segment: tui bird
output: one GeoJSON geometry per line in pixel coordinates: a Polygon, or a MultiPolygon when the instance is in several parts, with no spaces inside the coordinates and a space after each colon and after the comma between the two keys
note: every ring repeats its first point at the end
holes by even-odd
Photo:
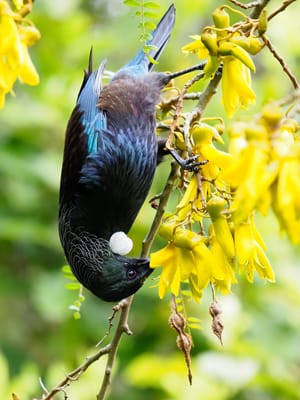
{"type": "MultiPolygon", "coordinates": [[[[69,120],[66,132],[59,201],[59,229],[60,239],[67,259],[76,278],[95,295],[105,301],[118,301],[131,295],[137,291],[152,271],[148,259],[126,257],[115,249],[111,242],[112,235],[118,232],[128,233],[150,189],[158,159],[158,148],[155,130],[155,107],[159,100],[160,92],[171,79],[185,72],[172,74],[151,72],[153,65],[150,58],[141,49],[134,58],[117,72],[106,86],[102,87],[101,81],[106,61],[102,62],[96,71],[92,71],[92,52],[90,56],[88,69],[84,74],[76,105],[69,120]]],[[[155,60],[159,58],[170,37],[175,21],[175,7],[171,5],[152,33],[150,56],[155,60]]]]}

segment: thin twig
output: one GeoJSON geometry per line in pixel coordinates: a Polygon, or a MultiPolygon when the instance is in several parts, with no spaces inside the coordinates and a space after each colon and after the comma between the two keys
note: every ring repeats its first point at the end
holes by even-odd
{"type": "Polygon", "coordinates": [[[204,110],[207,106],[209,102],[212,97],[216,92],[216,90],[220,82],[222,74],[220,69],[215,74],[213,78],[209,83],[205,90],[202,92],[198,102],[195,107],[190,113],[186,114],[186,116],[184,126],[184,134],[186,135],[190,128],[193,122],[199,119],[201,116],[204,110]]]}
{"type": "Polygon", "coordinates": [[[290,79],[292,83],[294,88],[297,89],[299,88],[299,84],[296,77],[295,76],[291,71],[285,61],[279,54],[274,47],[270,41],[265,35],[264,37],[264,41],[267,47],[268,47],[270,51],[273,55],[279,62],[283,69],[290,79]]]}
{"type": "Polygon", "coordinates": [[[270,20],[278,14],[283,11],[291,4],[297,0],[286,0],[282,2],[281,6],[268,16],[268,21],[270,20]]]}
{"type": "MultiPolygon", "coordinates": [[[[178,122],[183,106],[183,101],[186,94],[188,90],[192,85],[198,81],[204,76],[204,72],[201,72],[188,81],[184,86],[184,87],[178,98],[175,111],[170,129],[168,140],[166,144],[166,148],[171,149],[175,148],[174,147],[174,132],[178,124],[178,122]]],[[[199,99],[202,96],[200,95],[199,99]]]]}
{"type": "Polygon", "coordinates": [[[127,305],[127,299],[123,299],[125,300],[122,300],[116,305],[112,308],[113,311],[111,315],[108,319],[109,325],[107,331],[101,339],[96,345],[96,347],[99,347],[109,335],[113,326],[113,321],[116,315],[121,309],[127,305]]]}
{"type": "Polygon", "coordinates": [[[239,7],[244,9],[248,9],[253,8],[259,5],[259,2],[258,1],[254,1],[250,3],[241,3],[240,1],[234,0],[230,0],[230,2],[239,7]]]}
{"type": "MultiPolygon", "coordinates": [[[[171,98],[165,101],[162,101],[159,105],[160,108],[166,111],[167,111],[171,110],[173,106],[177,104],[181,96],[182,95],[178,95],[178,96],[171,97],[171,98]]],[[[193,92],[191,93],[185,93],[183,97],[183,100],[197,100],[200,98],[201,92],[193,92]]]]}
{"type": "Polygon", "coordinates": [[[131,296],[126,300],[128,304],[124,304],[115,333],[111,342],[109,352],[102,384],[96,398],[99,400],[104,400],[108,388],[111,382],[111,375],[118,348],[123,332],[129,335],[133,333],[129,330],[128,322],[128,318],[131,305],[133,300],[133,296],[131,296]]]}
{"type": "Polygon", "coordinates": [[[176,162],[172,162],[171,166],[171,170],[166,184],[160,198],[159,204],[154,219],[142,246],[142,252],[141,254],[143,258],[148,255],[151,247],[156,236],[158,232],[160,224],[166,208],[166,206],[175,183],[179,166],[176,162]]]}
{"type": "MultiPolygon", "coordinates": [[[[83,373],[88,369],[90,365],[101,358],[104,354],[108,354],[112,344],[108,344],[93,355],[86,358],[86,361],[78,367],[66,375],[66,377],[60,382],[54,388],[47,392],[42,396],[41,400],[48,400],[52,399],[54,395],[64,390],[73,380],[78,380],[83,373]]],[[[43,390],[45,391],[45,387],[42,383],[43,390]]]]}

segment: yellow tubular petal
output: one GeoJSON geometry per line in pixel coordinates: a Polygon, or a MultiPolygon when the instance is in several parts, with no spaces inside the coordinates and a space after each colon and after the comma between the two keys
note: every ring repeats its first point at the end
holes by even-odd
{"type": "Polygon", "coordinates": [[[21,63],[21,67],[19,73],[19,78],[22,83],[25,83],[31,85],[35,85],[39,84],[39,76],[33,64],[29,55],[28,50],[25,44],[21,43],[21,50],[22,54],[21,63]]]}
{"type": "Polygon", "coordinates": [[[197,192],[198,188],[197,187],[197,183],[196,176],[193,176],[185,192],[183,197],[179,203],[176,208],[179,209],[186,207],[188,205],[195,200],[197,196],[197,192]]]}
{"type": "Polygon", "coordinates": [[[176,249],[174,245],[170,243],[167,246],[162,249],[150,254],[150,267],[153,268],[164,266],[167,264],[171,264],[175,254],[176,249]]]}
{"type": "Polygon", "coordinates": [[[193,254],[190,250],[181,248],[182,249],[178,249],[177,254],[177,267],[180,271],[180,280],[183,281],[188,280],[195,266],[195,260],[193,254]]]}
{"type": "Polygon", "coordinates": [[[202,296],[202,291],[200,290],[198,286],[198,282],[197,275],[193,274],[191,274],[189,279],[189,283],[192,294],[193,297],[196,302],[200,303],[202,296]]]}
{"type": "Polygon", "coordinates": [[[201,147],[201,153],[204,159],[206,159],[214,163],[219,167],[223,169],[224,168],[228,167],[232,162],[232,156],[228,153],[222,151],[215,148],[213,144],[206,144],[201,147]]]}
{"type": "Polygon", "coordinates": [[[236,226],[234,235],[235,239],[236,257],[237,255],[238,264],[243,266],[247,264],[251,258],[254,250],[253,245],[254,241],[253,232],[249,223],[244,223],[236,226]]]}
{"type": "Polygon", "coordinates": [[[255,267],[260,277],[264,279],[268,279],[269,281],[274,282],[275,280],[275,276],[272,268],[270,263],[261,246],[257,243],[256,244],[255,249],[256,247],[255,267]]]}
{"type": "Polygon", "coordinates": [[[235,248],[233,238],[226,218],[221,216],[221,217],[216,219],[212,221],[216,238],[230,262],[233,262],[235,257],[235,248]]]}
{"type": "Polygon", "coordinates": [[[202,242],[193,248],[192,252],[194,256],[195,260],[195,272],[198,277],[198,285],[199,291],[206,287],[210,280],[214,264],[214,259],[212,254],[205,244],[202,242]]]}
{"type": "Polygon", "coordinates": [[[9,11],[5,10],[3,14],[1,16],[1,21],[0,26],[1,30],[0,41],[0,54],[7,54],[17,47],[17,43],[19,42],[19,37],[17,28],[13,15],[10,15],[9,11]]]}
{"type": "Polygon", "coordinates": [[[28,47],[32,46],[37,41],[41,38],[41,35],[39,31],[35,26],[31,25],[22,25],[18,27],[20,37],[22,42],[28,47]]]}
{"type": "Polygon", "coordinates": [[[252,59],[248,53],[241,47],[237,45],[234,45],[232,51],[232,55],[236,58],[240,60],[244,65],[254,72],[256,71],[255,65],[252,59]]]}
{"type": "Polygon", "coordinates": [[[159,297],[162,298],[170,288],[172,284],[173,293],[177,296],[179,292],[179,288],[180,276],[179,271],[171,264],[167,265],[169,266],[164,267],[160,276],[159,285],[159,297]]]}
{"type": "Polygon", "coordinates": [[[250,103],[254,102],[256,97],[250,86],[251,81],[249,70],[243,63],[236,59],[230,56],[224,58],[224,63],[222,79],[222,99],[225,109],[226,113],[230,116],[232,116],[234,112],[239,106],[243,106],[245,109],[250,103]]]}

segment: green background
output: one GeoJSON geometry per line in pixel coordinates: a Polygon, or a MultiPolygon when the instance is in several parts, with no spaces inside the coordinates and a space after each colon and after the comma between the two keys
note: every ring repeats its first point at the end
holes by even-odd
{"type": "MultiPolygon", "coordinates": [[[[31,18],[42,34],[42,39],[30,50],[41,79],[39,87],[27,87],[17,84],[15,88],[16,97],[8,96],[4,109],[0,113],[0,399],[9,399],[13,390],[24,400],[41,397],[40,376],[48,389],[58,383],[66,373],[84,361],[86,356],[95,352],[95,345],[107,331],[107,319],[111,312],[111,305],[102,302],[86,292],[80,320],[76,321],[68,307],[76,298],[76,292],[67,290],[61,268],[65,263],[57,232],[57,201],[65,127],[81,84],[83,70],[87,64],[89,49],[93,45],[95,67],[104,58],[108,58],[107,69],[116,70],[133,56],[138,47],[138,21],[132,9],[123,5],[121,0],[44,0],[35,2],[31,18]]],[[[268,247],[267,253],[276,272],[276,284],[265,284],[257,279],[252,286],[241,277],[240,283],[228,297],[218,296],[223,309],[224,333],[224,347],[220,345],[211,331],[208,310],[211,299],[209,289],[205,292],[202,304],[189,304],[189,314],[200,319],[202,330],[193,330],[192,366],[194,378],[192,388],[188,384],[183,356],[176,350],[176,334],[168,328],[169,296],[160,301],[157,296],[156,281],[149,279],[135,298],[130,317],[133,336],[123,338],[118,355],[109,399],[151,400],[192,399],[221,400],[263,400],[300,399],[300,288],[299,248],[292,248],[284,235],[280,235],[277,221],[270,215],[256,219],[268,247]]],[[[185,57],[179,49],[189,41],[188,35],[199,33],[201,27],[211,23],[209,15],[221,1],[182,1],[176,0],[177,20],[175,30],[156,70],[174,71],[197,62],[196,56],[185,57]]],[[[270,23],[270,36],[277,49],[298,77],[300,70],[299,22],[300,5],[297,1],[270,23]]],[[[255,61],[257,69],[253,84],[258,96],[256,110],[269,98],[277,99],[288,94],[293,88],[280,66],[265,50],[255,61]]],[[[105,362],[103,358],[67,391],[72,400],[94,400],[100,384],[105,362]]],[[[154,215],[154,211],[146,202],[132,230],[131,236],[136,243],[134,253],[138,254],[143,239],[154,215]]],[[[168,161],[158,168],[151,194],[160,193],[169,170],[168,161]]],[[[223,115],[218,94],[204,115],[223,115]]],[[[275,9],[281,2],[271,1],[270,10],[275,9]]],[[[161,1],[161,15],[169,4],[161,1]]],[[[164,242],[158,239],[155,248],[162,246],[164,242]]]]}

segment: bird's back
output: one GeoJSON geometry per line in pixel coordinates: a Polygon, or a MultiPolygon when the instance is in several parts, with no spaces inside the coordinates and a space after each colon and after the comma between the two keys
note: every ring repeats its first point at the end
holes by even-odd
{"type": "MultiPolygon", "coordinates": [[[[110,83],[103,87],[101,83],[105,62],[101,63],[97,71],[92,72],[92,61],[90,57],[89,68],[85,75],[75,108],[69,122],[66,135],[64,158],[61,181],[60,200],[60,214],[67,213],[71,227],[80,228],[107,240],[116,231],[128,232],[151,186],[157,161],[157,144],[155,132],[155,109],[162,87],[157,74],[148,72],[153,68],[152,62],[141,49],[134,59],[119,70],[110,83]]],[[[175,20],[175,10],[173,4],[165,14],[153,33],[151,57],[158,58],[169,39],[175,20]]]]}

